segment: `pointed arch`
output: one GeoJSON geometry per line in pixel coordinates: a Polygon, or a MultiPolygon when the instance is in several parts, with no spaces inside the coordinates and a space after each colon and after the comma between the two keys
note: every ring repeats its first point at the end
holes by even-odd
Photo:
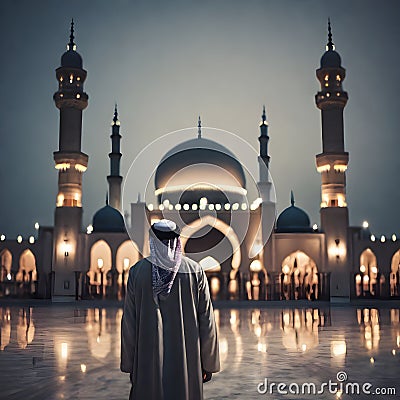
{"type": "Polygon", "coordinates": [[[128,278],[129,274],[128,273],[130,269],[139,259],[139,250],[137,245],[134,241],[130,240],[126,240],[118,247],[116,255],[116,267],[119,274],[118,279],[118,283],[121,284],[123,279],[126,285],[128,278]]]}
{"type": "Polygon", "coordinates": [[[204,227],[209,226],[216,229],[222,233],[229,241],[232,247],[233,254],[232,255],[232,269],[236,271],[239,269],[241,261],[240,243],[238,238],[232,227],[227,224],[223,221],[214,216],[210,215],[206,215],[201,218],[194,221],[187,225],[183,228],[181,233],[182,249],[184,249],[187,242],[194,234],[204,227]]]}
{"type": "Polygon", "coordinates": [[[7,280],[7,276],[11,273],[12,259],[12,255],[11,251],[6,248],[7,249],[3,249],[0,253],[0,282],[7,280]]]}
{"type": "Polygon", "coordinates": [[[33,253],[30,249],[25,249],[21,254],[19,260],[19,270],[16,277],[16,281],[36,281],[37,277],[36,258],[33,253]]]}
{"type": "Polygon", "coordinates": [[[380,293],[384,278],[380,276],[379,269],[377,265],[377,259],[375,254],[371,248],[367,248],[360,254],[359,261],[359,270],[355,278],[356,296],[378,296],[380,293]]]}
{"type": "Polygon", "coordinates": [[[283,259],[281,265],[281,297],[284,299],[299,299],[304,298],[309,300],[318,298],[319,288],[319,279],[318,268],[315,262],[308,254],[301,250],[296,250],[283,259]]]}
{"type": "Polygon", "coordinates": [[[391,263],[390,282],[390,292],[391,296],[400,296],[400,249],[394,253],[392,257],[391,263]]]}
{"type": "Polygon", "coordinates": [[[101,273],[105,274],[111,269],[112,263],[112,254],[111,249],[108,243],[104,240],[100,239],[93,244],[90,251],[90,267],[89,271],[90,281],[91,284],[97,284],[101,282],[101,273]]]}

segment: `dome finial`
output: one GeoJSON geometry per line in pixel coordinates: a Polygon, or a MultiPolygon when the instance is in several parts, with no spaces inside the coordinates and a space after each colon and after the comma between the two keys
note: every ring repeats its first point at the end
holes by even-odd
{"type": "Polygon", "coordinates": [[[75,50],[76,46],[76,44],[74,42],[74,22],[72,17],[71,21],[70,36],[70,41],[68,45],[68,50],[75,50]]]}
{"type": "Polygon", "coordinates": [[[330,18],[328,18],[328,40],[327,47],[326,45],[327,50],[334,50],[334,45],[332,41],[332,33],[331,29],[330,18]]]}
{"type": "Polygon", "coordinates": [[[294,206],[295,205],[295,201],[294,194],[293,190],[291,190],[291,205],[294,206]]]}
{"type": "Polygon", "coordinates": [[[201,118],[199,115],[198,122],[198,138],[200,139],[202,137],[201,128],[201,118]]]}
{"type": "Polygon", "coordinates": [[[110,205],[109,204],[108,195],[108,190],[106,193],[106,206],[110,205]]]}

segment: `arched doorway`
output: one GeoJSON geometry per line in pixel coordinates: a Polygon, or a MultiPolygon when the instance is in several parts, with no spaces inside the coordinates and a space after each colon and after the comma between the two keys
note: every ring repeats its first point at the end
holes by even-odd
{"type": "Polygon", "coordinates": [[[11,273],[12,257],[12,253],[7,249],[5,249],[1,251],[0,256],[0,282],[11,280],[11,273]]]}
{"type": "Polygon", "coordinates": [[[391,263],[390,284],[390,294],[392,297],[395,296],[400,296],[400,250],[399,250],[393,255],[391,263]]]}
{"type": "Polygon", "coordinates": [[[127,240],[118,247],[116,255],[116,266],[118,273],[118,291],[122,297],[124,296],[130,268],[139,260],[139,253],[138,246],[131,240],[127,240]]]}
{"type": "Polygon", "coordinates": [[[220,290],[221,281],[220,278],[221,266],[219,262],[215,258],[211,256],[207,256],[198,262],[206,273],[208,277],[210,284],[210,290],[212,299],[215,300],[217,297],[220,290]]]}
{"type": "Polygon", "coordinates": [[[25,249],[21,254],[19,260],[19,269],[16,275],[16,281],[19,282],[17,290],[19,295],[26,296],[33,295],[36,291],[37,276],[36,259],[34,255],[30,249],[25,249]]]}
{"type": "Polygon", "coordinates": [[[103,240],[99,240],[92,245],[90,253],[90,266],[88,274],[90,281],[90,291],[91,295],[96,295],[103,296],[104,292],[104,287],[106,280],[107,272],[111,270],[112,262],[112,256],[111,249],[107,242],[103,240]]]}
{"type": "Polygon", "coordinates": [[[211,256],[220,266],[220,271],[206,272],[209,280],[214,277],[219,279],[219,285],[214,278],[213,286],[216,291],[218,285],[219,287],[218,292],[215,296],[220,299],[233,298],[238,298],[239,285],[238,282],[239,276],[238,271],[241,261],[240,241],[231,226],[211,215],[206,215],[199,219],[194,221],[183,228],[181,234],[182,248],[186,255],[198,262],[211,256]]]}
{"type": "Polygon", "coordinates": [[[356,297],[378,297],[382,291],[382,286],[384,283],[384,276],[380,274],[378,269],[376,256],[370,248],[367,248],[361,253],[360,258],[359,272],[355,275],[355,281],[356,297]]]}
{"type": "Polygon", "coordinates": [[[28,282],[32,282],[37,280],[36,258],[30,249],[25,249],[22,253],[19,260],[19,270],[16,276],[16,281],[28,282]]]}
{"type": "Polygon", "coordinates": [[[281,298],[285,300],[302,299],[314,300],[318,299],[321,292],[317,265],[314,260],[303,251],[297,250],[286,257],[283,261],[281,266],[282,270],[281,277],[281,298]]]}

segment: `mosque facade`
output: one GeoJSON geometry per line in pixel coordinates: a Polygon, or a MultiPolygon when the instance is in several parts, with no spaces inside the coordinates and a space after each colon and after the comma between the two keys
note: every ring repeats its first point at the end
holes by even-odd
{"type": "Polygon", "coordinates": [[[345,148],[343,112],[349,97],[343,86],[346,72],[341,63],[341,57],[335,50],[329,24],[327,45],[316,74],[321,87],[315,97],[316,106],[321,111],[322,131],[322,152],[316,156],[316,167],[321,176],[320,226],[311,226],[307,213],[296,205],[293,192],[288,206],[276,219],[274,194],[269,173],[268,124],[264,107],[260,126],[258,164],[259,172],[257,187],[259,197],[250,201],[246,187],[246,175],[242,164],[233,152],[219,143],[203,136],[199,119],[197,138],[185,141],[170,149],[159,162],[154,179],[154,193],[158,204],[148,204],[140,199],[130,204],[130,220],[123,221],[121,191],[123,180],[120,171],[121,149],[120,121],[115,107],[111,134],[110,173],[107,177],[109,191],[106,205],[93,215],[93,222],[85,232],[82,228],[82,177],[88,167],[89,157],[81,150],[82,114],[89,101],[83,87],[87,73],[83,68],[82,58],[76,50],[72,23],[68,48],[61,58],[61,65],[56,71],[58,89],[52,98],[59,111],[59,148],[54,153],[55,167],[58,171],[58,188],[53,227],[38,227],[38,238],[10,240],[2,236],[0,242],[0,295],[47,298],[57,301],[92,298],[123,298],[129,270],[138,260],[149,255],[148,236],[149,225],[165,217],[176,221],[181,229],[182,247],[184,253],[200,263],[207,273],[213,298],[220,300],[328,300],[345,303],[355,298],[400,298],[400,247],[396,236],[376,238],[370,233],[367,223],[359,227],[349,226],[349,211],[346,199],[346,177],[349,155],[345,148]]]}

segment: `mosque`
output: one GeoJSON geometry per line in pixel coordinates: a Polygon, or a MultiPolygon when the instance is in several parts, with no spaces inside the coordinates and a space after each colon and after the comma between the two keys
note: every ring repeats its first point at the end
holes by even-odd
{"type": "Polygon", "coordinates": [[[129,270],[140,258],[148,256],[148,231],[150,224],[163,218],[173,219],[181,227],[183,252],[201,264],[208,275],[213,300],[293,300],[302,299],[347,302],[355,298],[400,298],[400,247],[396,236],[376,238],[370,232],[367,224],[357,228],[349,225],[349,212],[346,200],[346,174],[350,154],[345,150],[343,112],[349,96],[343,87],[346,72],[332,41],[331,27],[328,23],[328,42],[316,74],[321,87],[314,99],[322,117],[322,152],[316,156],[316,167],[321,176],[320,225],[311,226],[307,213],[297,206],[292,192],[291,203],[276,219],[275,209],[276,203],[269,173],[268,124],[264,107],[261,119],[259,141],[257,199],[249,199],[243,165],[233,152],[219,143],[203,136],[199,119],[197,138],[182,142],[168,151],[159,162],[154,178],[154,192],[158,205],[148,204],[140,199],[130,204],[130,221],[123,221],[121,194],[123,178],[120,174],[121,146],[120,123],[116,107],[114,113],[111,136],[110,173],[107,177],[109,195],[105,206],[95,213],[92,224],[84,231],[82,227],[82,177],[87,168],[89,156],[81,150],[83,110],[88,106],[88,95],[83,91],[87,72],[83,68],[83,61],[76,48],[72,21],[68,48],[61,58],[61,66],[55,70],[59,88],[52,97],[60,113],[59,148],[54,154],[55,167],[58,171],[58,188],[53,227],[40,226],[37,238],[11,240],[2,235],[0,239],[0,296],[50,298],[54,301],[94,298],[123,299],[129,270]]]}

